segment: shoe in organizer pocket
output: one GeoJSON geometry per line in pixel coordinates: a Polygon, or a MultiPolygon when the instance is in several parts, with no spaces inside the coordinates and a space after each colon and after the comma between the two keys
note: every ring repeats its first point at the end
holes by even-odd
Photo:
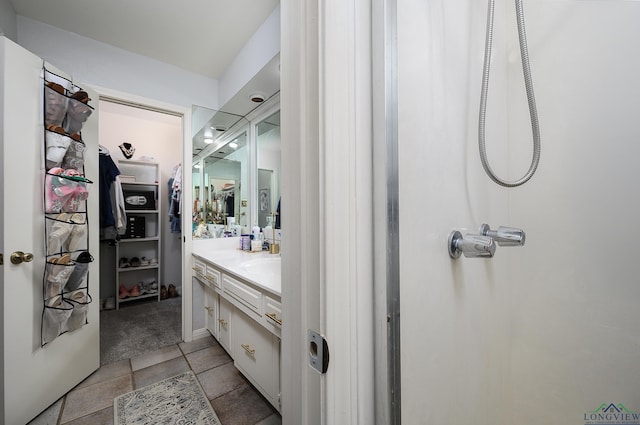
{"type": "Polygon", "coordinates": [[[60,134],[54,131],[49,130],[45,132],[46,152],[46,169],[49,170],[55,167],[60,167],[71,143],[72,139],[66,135],[60,134]]]}
{"type": "Polygon", "coordinates": [[[51,255],[52,254],[60,253],[65,245],[70,235],[73,228],[72,224],[68,222],[68,214],[64,212],[58,214],[55,218],[48,220],[49,228],[47,232],[47,254],[51,255]]]}
{"type": "Polygon", "coordinates": [[[73,305],[67,301],[64,300],[60,294],[49,299],[45,300],[45,305],[42,322],[42,343],[45,344],[54,340],[59,334],[63,332],[66,326],[66,323],[73,311],[73,305]]]}
{"type": "Polygon", "coordinates": [[[75,263],[71,261],[71,256],[68,254],[65,255],[48,259],[45,268],[44,289],[46,298],[50,298],[60,294],[67,283],[75,267],[75,263]]]}
{"type": "Polygon", "coordinates": [[[72,98],[68,100],[68,105],[66,115],[62,125],[67,133],[71,134],[80,132],[84,123],[92,113],[91,107],[83,102],[72,98]]]}
{"type": "Polygon", "coordinates": [[[71,169],[82,170],[84,165],[84,152],[86,148],[85,144],[80,140],[80,135],[76,133],[71,136],[71,141],[64,157],[62,160],[60,167],[64,169],[71,169]]]}
{"type": "Polygon", "coordinates": [[[81,289],[72,292],[67,295],[67,301],[74,307],[66,322],[65,330],[69,331],[74,331],[86,324],[86,319],[88,306],[91,301],[85,290],[81,289]]]}
{"type": "Polygon", "coordinates": [[[63,289],[66,292],[77,290],[78,288],[87,287],[88,282],[87,280],[89,268],[89,263],[93,261],[93,257],[89,253],[88,251],[84,251],[78,255],[75,261],[75,266],[72,273],[71,273],[65,286],[63,289]]]}
{"type": "Polygon", "coordinates": [[[52,125],[61,126],[66,115],[68,106],[69,99],[64,95],[64,89],[61,85],[50,82],[45,85],[45,125],[52,125]]]}
{"type": "Polygon", "coordinates": [[[87,250],[87,232],[86,219],[84,214],[80,213],[74,213],[71,217],[70,221],[73,226],[68,239],[68,251],[74,252],[80,250],[87,250]]]}

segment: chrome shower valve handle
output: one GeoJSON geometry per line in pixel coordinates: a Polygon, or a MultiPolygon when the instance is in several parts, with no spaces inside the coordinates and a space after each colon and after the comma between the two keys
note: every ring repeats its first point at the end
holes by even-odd
{"type": "Polygon", "coordinates": [[[461,254],[468,258],[473,258],[477,257],[490,258],[495,254],[496,246],[495,242],[491,237],[480,235],[467,234],[463,237],[459,231],[454,231],[449,235],[448,244],[448,249],[450,257],[454,259],[459,258],[461,254]]]}
{"type": "Polygon", "coordinates": [[[525,238],[526,236],[524,231],[520,229],[502,226],[501,226],[496,230],[491,230],[489,224],[482,224],[479,231],[480,235],[487,236],[493,238],[499,246],[523,246],[525,243],[525,238]]]}

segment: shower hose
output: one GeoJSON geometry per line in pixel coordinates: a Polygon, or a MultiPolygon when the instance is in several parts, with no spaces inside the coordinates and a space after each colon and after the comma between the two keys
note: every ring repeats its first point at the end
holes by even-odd
{"type": "Polygon", "coordinates": [[[506,187],[517,187],[529,181],[536,171],[540,157],[540,136],[538,118],[531,75],[527,46],[522,0],[515,0],[520,51],[530,117],[533,137],[533,151],[531,164],[529,169],[523,177],[514,181],[507,181],[498,177],[489,165],[486,152],[485,139],[486,105],[489,80],[493,33],[493,23],[495,8],[495,0],[489,0],[485,49],[479,118],[478,134],[479,148],[482,165],[489,178],[499,185],[506,187]]]}

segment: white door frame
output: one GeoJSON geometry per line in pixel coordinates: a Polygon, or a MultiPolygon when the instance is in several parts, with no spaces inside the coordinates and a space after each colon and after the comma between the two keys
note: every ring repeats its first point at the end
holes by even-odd
{"type": "MultiPolygon", "coordinates": [[[[168,103],[98,86],[91,86],[99,95],[99,100],[108,101],[179,116],[182,120],[183,138],[182,184],[183,188],[192,188],[191,166],[192,150],[191,125],[191,108],[168,103]]],[[[184,229],[191,229],[191,218],[182,213],[183,244],[182,249],[181,274],[183,283],[182,288],[182,341],[191,341],[192,333],[192,302],[186,302],[192,299],[190,265],[185,262],[191,258],[191,232],[184,229]]],[[[184,205],[191,205],[192,199],[191,189],[183,191],[182,201],[184,205]]]]}
{"type": "Polygon", "coordinates": [[[308,0],[284,0],[282,4],[281,81],[283,175],[282,192],[284,222],[282,266],[283,333],[282,364],[299,365],[282,377],[283,424],[375,424],[374,367],[373,203],[372,64],[372,4],[365,0],[338,0],[323,2],[308,0]],[[321,376],[307,365],[307,330],[318,330],[328,341],[330,357],[327,373],[321,376]]]}

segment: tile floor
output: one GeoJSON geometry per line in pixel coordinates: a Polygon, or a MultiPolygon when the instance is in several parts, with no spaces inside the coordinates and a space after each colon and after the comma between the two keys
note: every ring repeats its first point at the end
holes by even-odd
{"type": "Polygon", "coordinates": [[[109,425],[113,424],[113,401],[116,396],[159,381],[191,369],[195,373],[206,394],[223,425],[281,425],[281,417],[275,410],[241,374],[233,365],[232,360],[214,338],[208,337],[188,343],[180,343],[129,359],[123,360],[103,366],[32,421],[29,425],[109,425]]]}

